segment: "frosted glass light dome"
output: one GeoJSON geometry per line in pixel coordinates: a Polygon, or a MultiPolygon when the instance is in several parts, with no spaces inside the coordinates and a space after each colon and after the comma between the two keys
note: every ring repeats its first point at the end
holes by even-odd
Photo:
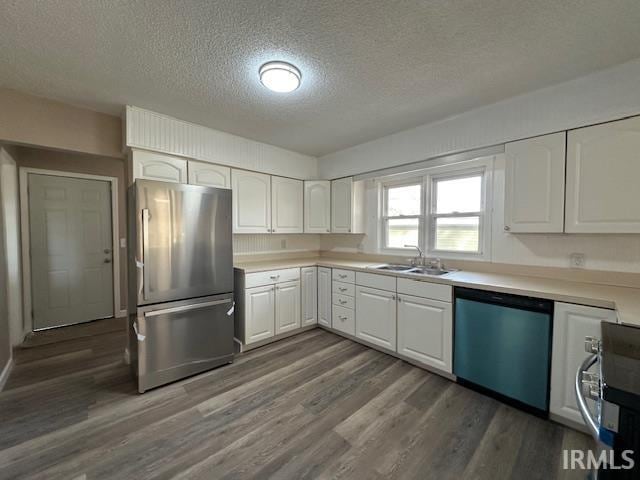
{"type": "Polygon", "coordinates": [[[301,75],[300,70],[293,65],[282,61],[272,61],[261,66],[259,70],[260,81],[265,87],[275,92],[282,93],[288,93],[294,91],[300,86],[301,80],[301,75]]]}

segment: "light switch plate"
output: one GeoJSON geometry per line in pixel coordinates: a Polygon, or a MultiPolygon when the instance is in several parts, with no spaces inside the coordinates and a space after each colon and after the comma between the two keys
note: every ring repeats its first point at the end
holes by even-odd
{"type": "Polygon", "coordinates": [[[571,253],[569,257],[570,261],[570,267],[573,268],[585,268],[586,261],[586,257],[585,254],[581,253],[571,253]]]}

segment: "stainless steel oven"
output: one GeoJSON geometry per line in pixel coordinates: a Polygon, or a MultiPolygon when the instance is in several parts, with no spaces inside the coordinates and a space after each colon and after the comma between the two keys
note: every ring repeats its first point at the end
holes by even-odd
{"type": "Polygon", "coordinates": [[[575,390],[578,406],[589,432],[598,443],[600,455],[604,450],[606,462],[600,465],[593,477],[602,480],[611,479],[628,480],[640,478],[640,328],[606,322],[602,322],[602,341],[592,337],[585,338],[585,350],[590,354],[579,367],[575,379],[575,390]],[[590,409],[587,399],[595,400],[595,409],[590,409]]]}

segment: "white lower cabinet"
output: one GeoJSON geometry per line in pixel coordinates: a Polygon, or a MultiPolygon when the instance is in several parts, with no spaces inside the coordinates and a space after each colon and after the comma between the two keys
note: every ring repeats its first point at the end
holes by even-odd
{"type": "Polygon", "coordinates": [[[245,343],[250,344],[275,336],[275,304],[276,298],[274,285],[268,285],[259,287],[249,288],[245,290],[244,323],[245,321],[245,343]]]}
{"type": "Polygon", "coordinates": [[[356,286],[356,337],[384,348],[395,351],[396,349],[396,293],[392,292],[370,288],[368,287],[356,286]]]}
{"type": "Polygon", "coordinates": [[[281,283],[276,285],[275,300],[275,334],[277,335],[300,328],[301,321],[300,312],[300,281],[292,281],[294,282],[281,283]]]}
{"type": "Polygon", "coordinates": [[[305,267],[301,269],[301,283],[302,313],[301,321],[303,326],[310,326],[318,323],[318,271],[317,267],[305,267]]]}
{"type": "Polygon", "coordinates": [[[452,303],[406,295],[398,295],[397,319],[398,327],[398,353],[427,365],[434,367],[449,373],[452,373],[452,333],[453,329],[452,310],[452,303]]]}
{"type": "Polygon", "coordinates": [[[318,267],[318,324],[322,325],[326,327],[331,327],[332,323],[332,289],[331,268],[318,267]]]}
{"type": "MultiPolygon", "coordinates": [[[[616,322],[616,316],[615,311],[606,309],[556,302],[554,312],[550,405],[550,412],[557,416],[580,424],[584,424],[577,406],[574,387],[575,376],[579,366],[589,354],[585,350],[584,345],[586,336],[601,338],[601,321],[616,322]]],[[[595,407],[592,401],[587,400],[593,412],[595,407]]]]}

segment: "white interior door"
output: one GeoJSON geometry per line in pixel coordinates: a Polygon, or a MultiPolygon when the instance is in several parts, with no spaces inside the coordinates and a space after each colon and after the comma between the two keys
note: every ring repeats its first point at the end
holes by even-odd
{"type": "Polygon", "coordinates": [[[34,329],[41,329],[84,322],[113,316],[113,262],[111,192],[110,182],[30,173],[28,177],[33,323],[34,329]]]}

